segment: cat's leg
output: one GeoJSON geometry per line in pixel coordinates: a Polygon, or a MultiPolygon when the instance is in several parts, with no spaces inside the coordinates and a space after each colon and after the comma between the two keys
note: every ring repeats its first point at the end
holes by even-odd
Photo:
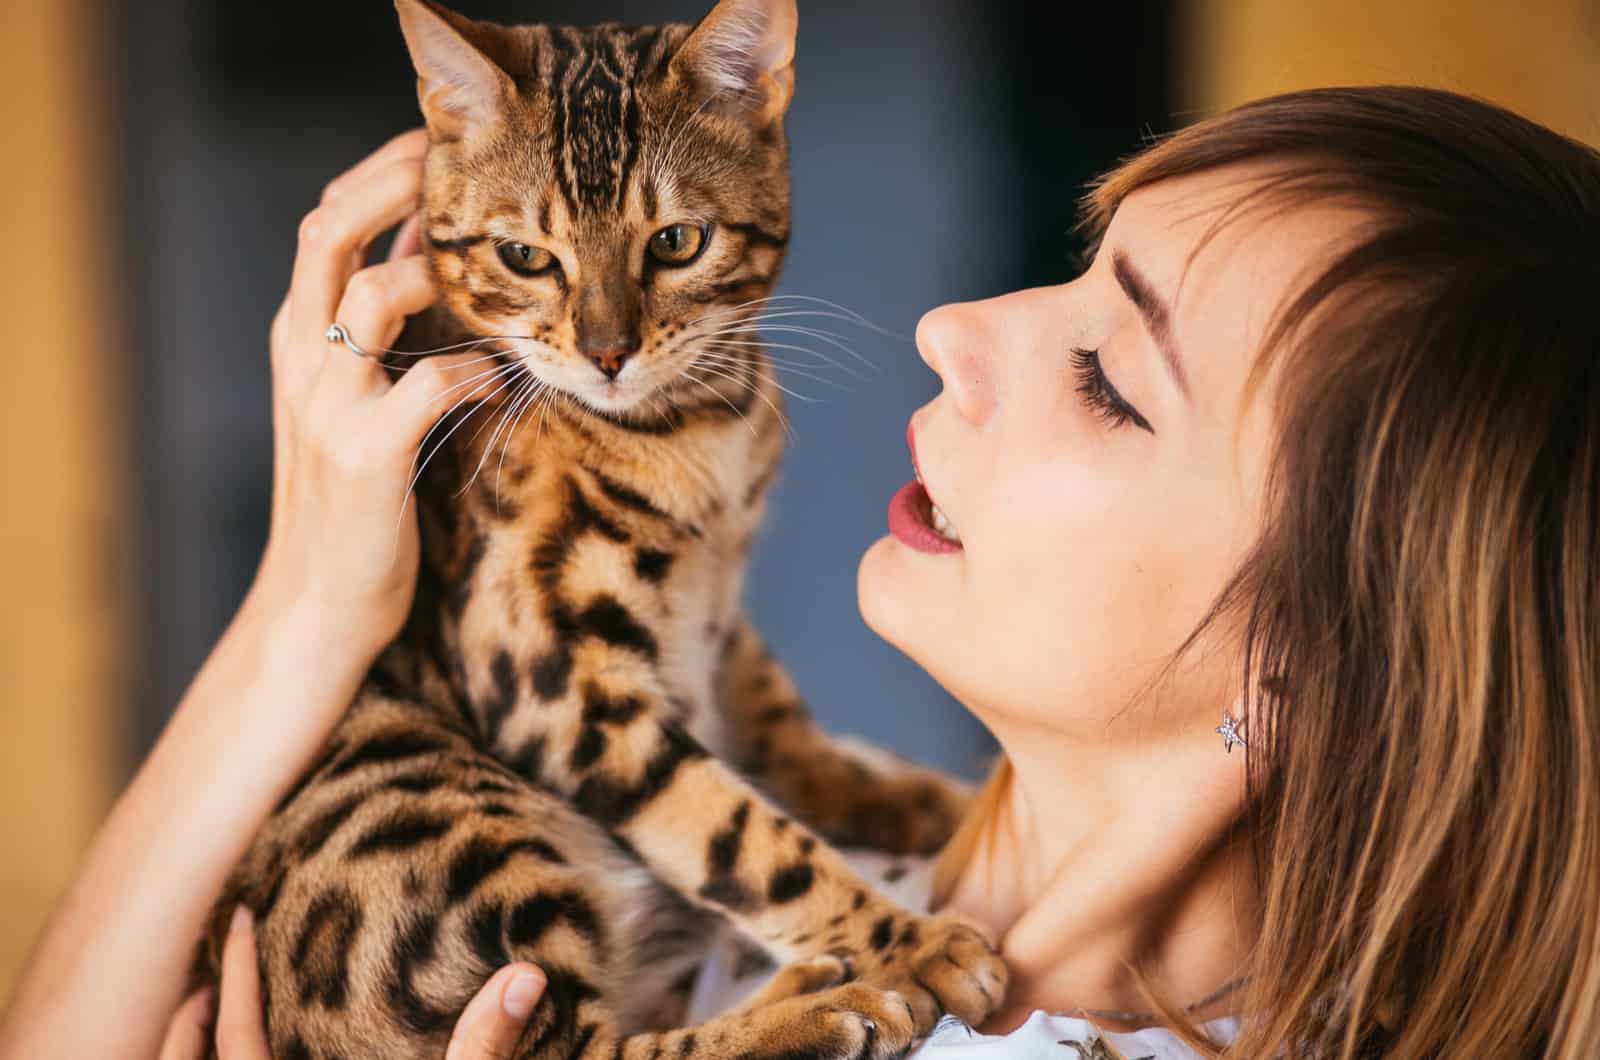
{"type": "Polygon", "coordinates": [[[794,962],[775,971],[771,977],[758,991],[731,1011],[739,1012],[757,1009],[791,998],[804,996],[846,983],[852,979],[853,971],[848,961],[841,957],[832,955],[821,956],[794,962]]]}
{"type": "MultiPolygon", "coordinates": [[[[866,980],[901,991],[914,1008],[918,1033],[928,1032],[942,1010],[977,1025],[1002,1001],[1006,969],[981,931],[961,918],[909,914],[863,883],[837,852],[769,803],[729,766],[711,756],[673,720],[674,710],[657,686],[653,662],[634,637],[577,636],[568,648],[558,695],[522,704],[499,727],[500,754],[535,782],[566,795],[578,810],[627,843],[666,885],[693,901],[718,911],[782,962],[841,953],[866,980]]],[[[577,630],[600,624],[586,620],[572,623],[577,630]]]]}
{"type": "Polygon", "coordinates": [[[860,983],[852,983],[808,995],[777,1000],[758,1008],[743,1009],[692,1028],[622,1037],[610,1025],[579,1007],[576,1020],[558,1027],[543,1005],[538,1008],[519,1048],[513,1055],[519,1060],[655,1060],[666,1056],[681,1060],[727,1060],[731,1057],[784,1058],[788,1060],[888,1060],[905,1055],[916,1034],[912,1012],[903,996],[860,983]]]}
{"type": "Polygon", "coordinates": [[[718,695],[736,751],[736,764],[764,790],[831,841],[846,846],[862,846],[894,854],[932,854],[950,838],[972,794],[964,783],[862,743],[830,736],[815,721],[782,665],[774,658],[748,620],[742,620],[729,636],[718,675],[718,695]]]}
{"type": "MultiPolygon", "coordinates": [[[[513,1056],[546,1060],[675,1057],[696,1060],[742,1056],[790,1057],[794,1060],[885,1060],[906,1050],[916,1027],[908,1002],[897,994],[858,983],[786,998],[769,991],[770,1004],[685,1031],[628,1035],[623,1028],[638,1025],[637,995],[661,932],[659,887],[601,830],[551,793],[532,789],[424,708],[366,694],[335,733],[328,752],[270,821],[244,871],[219,909],[206,952],[211,986],[235,899],[256,910],[264,1015],[274,1055],[283,1057],[380,1055],[396,1060],[436,1060],[464,1006],[494,969],[512,961],[532,961],[544,970],[548,985],[513,1056]]],[[[824,971],[786,977],[792,995],[837,978],[838,961],[824,971]]]]}

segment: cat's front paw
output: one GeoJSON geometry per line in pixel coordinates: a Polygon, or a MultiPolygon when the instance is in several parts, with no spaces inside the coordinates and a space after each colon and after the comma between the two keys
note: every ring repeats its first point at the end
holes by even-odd
{"type": "Polygon", "coordinates": [[[896,1060],[909,1050],[918,1033],[910,1002],[899,993],[856,982],[752,1010],[750,1015],[759,1055],[772,1055],[799,1060],[896,1060]]]}
{"type": "Polygon", "coordinates": [[[987,934],[973,922],[949,913],[913,919],[899,931],[880,955],[876,969],[864,978],[903,995],[912,1008],[917,1035],[927,1035],[945,1012],[974,1027],[980,1024],[1003,1003],[1010,973],[987,934]]]}

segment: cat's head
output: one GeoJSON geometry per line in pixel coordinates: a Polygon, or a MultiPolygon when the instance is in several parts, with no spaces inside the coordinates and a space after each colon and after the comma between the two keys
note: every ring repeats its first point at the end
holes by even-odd
{"type": "Polygon", "coordinates": [[[729,329],[748,321],[754,301],[771,294],[789,234],[790,193],[783,116],[793,92],[795,0],[722,0],[697,26],[620,27],[503,26],[471,20],[426,0],[395,0],[404,35],[419,76],[418,94],[431,138],[425,185],[424,239],[449,310],[473,335],[515,337],[502,345],[543,382],[604,413],[626,413],[659,393],[687,389],[697,357],[710,341],[725,356],[743,349],[729,329]]]}

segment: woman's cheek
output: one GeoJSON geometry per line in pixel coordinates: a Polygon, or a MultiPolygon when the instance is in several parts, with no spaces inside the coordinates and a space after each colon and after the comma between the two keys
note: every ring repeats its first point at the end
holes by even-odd
{"type": "Polygon", "coordinates": [[[1138,491],[1127,482],[1103,481],[1092,475],[1074,475],[1057,463],[1052,474],[1020,475],[991,491],[980,535],[984,546],[969,558],[969,581],[979,597],[975,610],[987,628],[1004,632],[998,648],[1018,674],[1037,675],[1029,682],[1043,686],[1070,676],[1074,684],[1097,680],[1088,668],[1123,668],[1139,654],[1174,573],[1161,540],[1151,540],[1156,520],[1138,517],[1138,491]]]}

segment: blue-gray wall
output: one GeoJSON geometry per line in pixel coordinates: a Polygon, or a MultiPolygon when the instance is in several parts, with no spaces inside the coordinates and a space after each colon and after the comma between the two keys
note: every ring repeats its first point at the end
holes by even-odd
{"type": "MultiPolygon", "coordinates": [[[[751,600],[761,626],[827,724],[973,775],[991,751],[984,733],[917,668],[864,629],[853,597],[857,557],[882,532],[887,498],[911,473],[902,437],[909,414],[937,391],[909,341],[919,314],[943,301],[987,296],[1065,276],[1071,206],[1078,182],[1169,120],[1165,4],[1134,4],[1118,14],[1068,18],[1061,4],[918,0],[802,0],[797,95],[789,123],[795,174],[795,237],[781,292],[837,301],[893,335],[832,322],[871,368],[850,361],[865,378],[827,370],[842,390],[796,376],[789,385],[819,401],[790,403],[795,439],[766,534],[755,555],[751,600]]],[[[296,224],[329,178],[415,119],[411,77],[389,5],[378,0],[227,5],[190,0],[144,0],[115,8],[108,23],[121,98],[127,195],[123,284],[137,354],[125,377],[136,411],[144,674],[135,699],[137,741],[129,761],[142,754],[243,593],[263,543],[271,469],[265,333],[289,274],[296,224]]],[[[565,0],[529,3],[460,0],[466,14],[505,20],[694,20],[708,0],[565,0]]]]}

